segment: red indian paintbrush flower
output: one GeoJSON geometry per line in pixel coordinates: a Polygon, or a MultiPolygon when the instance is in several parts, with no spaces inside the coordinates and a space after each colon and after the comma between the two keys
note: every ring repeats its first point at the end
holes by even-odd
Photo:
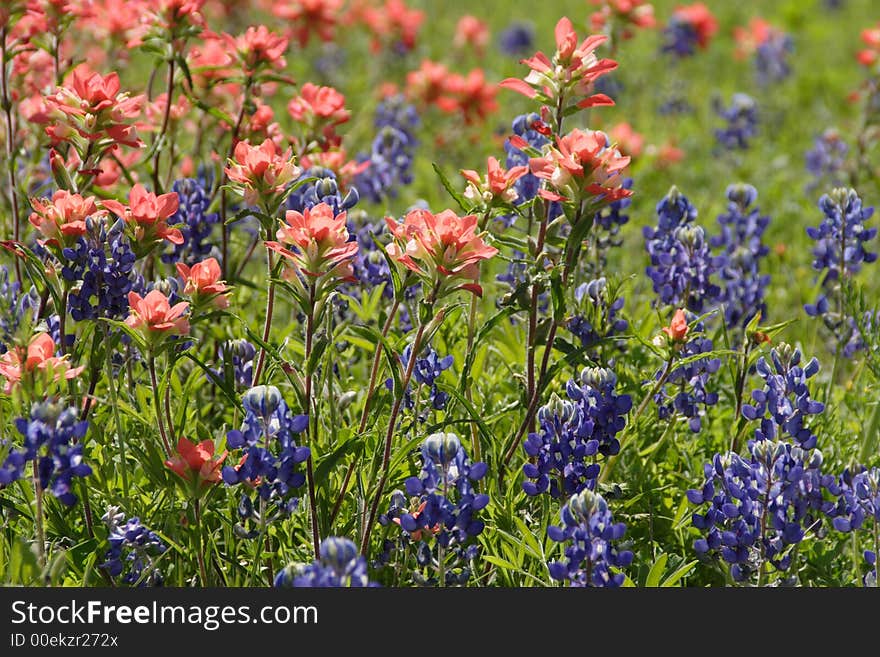
{"type": "Polygon", "coordinates": [[[339,144],[341,140],[335,133],[334,127],[348,121],[351,113],[345,109],[345,96],[332,87],[326,86],[318,86],[309,82],[304,84],[300,91],[300,95],[291,99],[287,107],[289,113],[292,118],[303,125],[308,139],[318,139],[323,138],[325,146],[331,147],[339,144]]]}
{"type": "Polygon", "coordinates": [[[592,4],[600,8],[590,16],[590,23],[593,30],[598,32],[610,25],[612,30],[624,40],[632,38],[634,34],[633,28],[646,29],[655,27],[656,23],[653,6],[644,2],[644,0],[591,0],[592,4]]]}
{"type": "Polygon", "coordinates": [[[310,208],[306,208],[302,213],[295,211],[286,211],[286,222],[277,232],[277,241],[266,241],[266,247],[283,256],[293,267],[286,272],[285,277],[289,279],[300,274],[313,277],[327,276],[338,281],[347,280],[354,280],[352,262],[358,250],[357,242],[352,240],[347,228],[345,211],[334,216],[332,208],[324,202],[310,208]]]}
{"type": "Polygon", "coordinates": [[[609,59],[598,59],[594,51],[608,39],[606,35],[591,35],[579,44],[577,35],[570,20],[563,16],[556,25],[555,34],[557,49],[552,60],[540,51],[530,58],[521,61],[532,69],[525,79],[508,78],[499,85],[550,105],[555,105],[560,97],[574,96],[570,100],[578,101],[573,106],[584,108],[600,105],[614,105],[613,100],[604,94],[593,94],[595,80],[617,68],[617,63],[609,59]]]}
{"type": "Polygon", "coordinates": [[[880,22],[877,25],[871,28],[864,29],[861,33],[861,40],[868,47],[858,52],[857,57],[860,64],[867,67],[874,66],[880,59],[880,22]]]}
{"type": "Polygon", "coordinates": [[[65,190],[57,190],[51,200],[45,199],[31,199],[31,205],[34,211],[29,218],[30,223],[46,238],[41,244],[55,246],[70,245],[76,238],[86,233],[86,218],[90,216],[96,216],[99,212],[94,196],[84,197],[78,194],[72,194],[65,190]]]}
{"type": "Polygon", "coordinates": [[[167,297],[161,292],[157,290],[151,290],[144,298],[132,291],[127,294],[131,312],[125,322],[132,329],[141,330],[148,338],[152,334],[175,335],[187,335],[191,329],[188,320],[184,315],[189,306],[188,302],[181,302],[171,306],[167,297]]]}
{"type": "Polygon", "coordinates": [[[270,206],[282,196],[288,187],[301,173],[300,168],[296,166],[290,149],[279,154],[277,147],[271,140],[267,139],[258,146],[253,146],[246,141],[239,142],[234,149],[233,159],[229,160],[229,165],[225,170],[227,176],[235,185],[247,204],[255,206],[262,200],[266,206],[270,206]]]}
{"type": "Polygon", "coordinates": [[[182,244],[184,240],[180,229],[168,227],[167,220],[176,214],[179,206],[179,200],[176,191],[160,195],[149,192],[140,184],[136,184],[131,188],[128,208],[118,201],[110,199],[102,201],[103,207],[121,218],[128,224],[134,228],[134,237],[136,242],[149,245],[157,241],[164,239],[176,245],[182,244]]]}
{"type": "Polygon", "coordinates": [[[197,444],[184,437],[180,437],[176,446],[176,454],[164,462],[166,466],[186,481],[197,485],[199,489],[206,488],[221,481],[221,467],[228,454],[227,450],[218,456],[215,455],[215,446],[212,440],[208,439],[202,441],[197,444]]]}
{"type": "Polygon", "coordinates": [[[307,46],[312,36],[316,36],[323,42],[331,42],[335,39],[336,28],[342,8],[343,0],[288,0],[280,3],[276,2],[272,4],[272,13],[282,19],[291,26],[291,31],[301,48],[307,46]]]}
{"type": "Polygon", "coordinates": [[[144,96],[130,96],[127,92],[122,93],[118,74],[114,72],[104,76],[91,70],[86,64],[80,64],[70,74],[64,85],[58,87],[55,93],[46,97],[49,125],[45,130],[55,143],[74,140],[74,135],[88,142],[97,143],[99,152],[117,144],[135,147],[143,145],[130,122],[140,114],[144,96]]]}
{"type": "Polygon", "coordinates": [[[626,122],[621,122],[613,126],[609,131],[609,136],[617,146],[618,150],[623,154],[632,158],[636,158],[641,155],[644,147],[644,136],[633,129],[630,123],[626,122]]]}
{"type": "Polygon", "coordinates": [[[3,390],[5,394],[10,394],[15,386],[20,383],[23,377],[32,376],[36,372],[46,372],[50,373],[54,381],[67,380],[73,379],[84,370],[84,366],[71,368],[66,356],[60,357],[55,357],[55,343],[47,333],[40,333],[32,337],[27,347],[12,347],[0,357],[0,375],[7,380],[3,390]]]}
{"type": "Polygon", "coordinates": [[[477,55],[482,56],[489,42],[490,36],[488,25],[483,21],[472,15],[465,15],[460,18],[456,25],[453,43],[455,47],[460,49],[466,46],[471,46],[477,55]]]}
{"type": "Polygon", "coordinates": [[[674,342],[682,342],[685,338],[689,330],[687,319],[683,309],[677,309],[669,326],[662,328],[662,331],[674,342]]]}
{"type": "Polygon", "coordinates": [[[226,34],[221,35],[228,48],[236,54],[246,73],[250,75],[255,73],[262,69],[283,69],[286,65],[283,55],[287,48],[288,42],[287,38],[272,32],[263,24],[255,27],[249,27],[244,34],[236,37],[226,34]]]}
{"type": "Polygon", "coordinates": [[[228,293],[229,289],[225,282],[221,279],[221,269],[217,260],[211,257],[190,267],[182,263],[177,263],[176,268],[184,283],[183,294],[192,297],[194,305],[199,306],[211,304],[220,309],[224,309],[229,307],[228,293]]]}
{"type": "Polygon", "coordinates": [[[420,277],[429,289],[436,290],[435,299],[455,290],[464,289],[481,297],[482,289],[478,283],[479,263],[496,255],[498,250],[486,244],[477,232],[478,219],[475,215],[459,217],[451,210],[445,210],[435,215],[427,210],[418,209],[408,212],[401,224],[387,216],[385,220],[394,240],[387,248],[388,254],[420,277]]]}
{"type": "Polygon", "coordinates": [[[483,180],[477,171],[471,170],[461,170],[461,175],[468,181],[468,185],[464,193],[464,197],[475,202],[490,204],[496,199],[509,204],[514,202],[518,196],[513,184],[530,170],[525,166],[514,166],[509,171],[503,168],[495,157],[489,156],[487,163],[487,174],[483,180]]]}
{"type": "Polygon", "coordinates": [[[718,22],[707,6],[701,2],[689,5],[677,7],[673,13],[673,18],[680,23],[686,23],[690,25],[696,35],[698,47],[706,49],[711,39],[716,33],[718,29],[718,22]]]}
{"type": "Polygon", "coordinates": [[[632,192],[622,187],[623,178],[621,174],[630,161],[629,157],[621,155],[617,149],[610,146],[608,138],[604,132],[574,129],[565,136],[557,138],[556,146],[547,146],[545,156],[530,159],[530,167],[533,174],[547,181],[554,191],[543,190],[539,192],[543,198],[554,201],[566,200],[576,202],[588,199],[605,204],[630,196],[632,192]]]}

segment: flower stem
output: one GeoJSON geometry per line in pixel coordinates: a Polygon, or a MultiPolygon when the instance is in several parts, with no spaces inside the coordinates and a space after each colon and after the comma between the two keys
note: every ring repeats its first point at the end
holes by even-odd
{"type": "Polygon", "coordinates": [[[196,527],[195,536],[196,534],[196,550],[201,583],[203,587],[209,586],[207,575],[207,570],[205,565],[204,550],[202,531],[201,503],[199,498],[196,498],[194,504],[194,511],[196,527]]]}
{"type": "MultiPolygon", "coordinates": [[[[267,300],[264,328],[262,338],[264,344],[268,344],[271,328],[274,310],[275,296],[274,263],[273,252],[267,248],[267,273],[268,277],[267,300]]],[[[261,345],[257,360],[256,366],[253,376],[253,386],[259,385],[260,377],[264,368],[266,356],[266,350],[265,346],[261,345]]]]}
{"type": "Polygon", "coordinates": [[[151,353],[148,358],[148,364],[154,400],[154,405],[160,434],[165,452],[166,457],[170,457],[172,452],[165,427],[157,380],[154,355],[151,353]]]}
{"type": "MultiPolygon", "coordinates": [[[[369,412],[375,391],[383,347],[382,341],[376,345],[371,367],[370,376],[367,392],[359,424],[358,433],[362,434],[366,428],[369,416],[369,412]]],[[[340,491],[331,513],[330,524],[333,524],[340,510],[352,476],[360,458],[355,455],[347,471],[340,491]]],[[[400,300],[396,297],[382,330],[382,338],[387,337],[400,305],[400,300]]]]}
{"type": "MultiPolygon", "coordinates": [[[[13,222],[13,239],[16,243],[20,241],[20,212],[18,198],[18,190],[16,176],[16,165],[15,134],[12,104],[9,91],[8,68],[8,51],[7,47],[8,27],[4,26],[0,32],[0,65],[2,69],[0,73],[0,99],[5,117],[7,166],[8,170],[8,182],[11,199],[13,222]]],[[[13,257],[14,265],[17,280],[23,284],[20,262],[18,257],[13,257]]]]}
{"type": "Polygon", "coordinates": [[[174,364],[169,353],[166,364],[169,370],[168,379],[168,383],[165,388],[164,393],[164,411],[166,415],[167,425],[168,431],[172,438],[173,438],[177,435],[174,426],[173,417],[171,411],[170,400],[171,378],[173,375],[174,364]]]}
{"type": "Polygon", "coordinates": [[[400,389],[396,394],[385,438],[384,445],[382,467],[382,472],[378,487],[372,502],[361,545],[361,553],[366,555],[368,551],[372,529],[387,481],[390,465],[392,443],[397,420],[415,365],[416,361],[422,345],[426,324],[422,323],[419,327],[412,345],[411,355],[402,380],[400,389]]]}
{"type": "Polygon", "coordinates": [[[305,353],[306,368],[305,385],[305,409],[309,419],[309,442],[312,449],[306,464],[312,538],[314,551],[316,559],[319,553],[320,541],[320,529],[318,525],[315,484],[313,470],[313,461],[314,447],[317,443],[318,431],[318,424],[312,398],[313,376],[311,369],[311,359],[315,326],[316,285],[314,281],[309,285],[309,296],[307,314],[305,353]]]}
{"type": "Polygon", "coordinates": [[[528,404],[526,414],[518,430],[513,439],[506,449],[502,463],[502,468],[499,477],[499,485],[503,484],[504,478],[504,471],[511,461],[522,438],[530,427],[539,403],[544,381],[558,326],[554,319],[551,324],[545,349],[542,360],[538,382],[533,391],[528,404]]]}
{"type": "Polygon", "coordinates": [[[42,571],[46,566],[45,542],[43,508],[43,489],[40,481],[38,469],[38,458],[35,458],[32,463],[33,467],[33,483],[35,495],[35,522],[38,556],[38,563],[42,571]]]}
{"type": "Polygon", "coordinates": [[[175,61],[173,58],[168,61],[168,71],[166,101],[161,129],[156,139],[155,148],[155,152],[153,160],[153,170],[152,174],[154,191],[155,194],[160,194],[162,189],[160,181],[159,168],[162,149],[161,147],[167,133],[170,121],[170,115],[173,98],[175,67],[175,61]]]}
{"type": "MultiPolygon", "coordinates": [[[[221,200],[219,212],[222,238],[221,251],[221,264],[223,277],[227,279],[231,270],[229,264],[229,228],[226,222],[227,216],[227,200],[225,188],[221,192],[221,200]]],[[[227,159],[232,158],[241,128],[253,83],[253,77],[249,76],[245,82],[242,101],[235,125],[232,132],[227,159]]],[[[220,186],[224,185],[227,180],[225,167],[221,167],[220,186]]]]}
{"type": "Polygon", "coordinates": [[[120,452],[120,469],[121,473],[124,497],[129,508],[130,494],[127,469],[127,459],[125,438],[119,413],[117,392],[112,369],[112,360],[110,348],[110,342],[109,329],[105,327],[105,345],[107,380],[116,431],[120,452]]]}

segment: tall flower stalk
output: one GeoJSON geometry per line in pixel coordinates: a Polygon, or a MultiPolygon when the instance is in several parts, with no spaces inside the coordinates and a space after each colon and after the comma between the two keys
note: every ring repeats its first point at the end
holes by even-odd
{"type": "MultiPolygon", "coordinates": [[[[319,417],[317,402],[313,399],[314,377],[318,361],[314,357],[316,331],[326,312],[328,297],[343,282],[353,280],[353,260],[357,254],[358,244],[350,238],[346,222],[346,213],[335,214],[329,205],[321,203],[302,212],[287,211],[284,221],[276,232],[277,241],[266,241],[267,250],[270,255],[277,253],[281,257],[283,268],[282,277],[285,287],[306,317],[305,338],[304,406],[309,418],[309,443],[314,446],[318,443],[319,417]]],[[[321,543],[321,535],[317,512],[317,500],[313,461],[310,455],[306,463],[313,547],[317,556],[321,543]]],[[[253,378],[257,382],[258,369],[253,378]]]]}
{"type": "Polygon", "coordinates": [[[613,105],[613,100],[604,94],[594,92],[594,82],[618,66],[613,60],[597,58],[595,51],[609,39],[604,35],[593,35],[579,42],[571,21],[564,17],[557,23],[555,31],[556,51],[551,59],[542,52],[522,61],[532,70],[524,79],[507,79],[500,84],[542,104],[540,117],[531,127],[549,138],[540,151],[529,145],[522,137],[513,136],[510,144],[530,156],[529,166],[532,173],[545,182],[538,194],[545,204],[537,229],[537,237],[528,237],[535,274],[532,279],[527,324],[526,359],[526,413],[522,423],[504,453],[503,463],[509,463],[522,438],[533,424],[561,316],[562,306],[556,302],[539,371],[537,358],[539,298],[547,287],[540,275],[547,271],[565,285],[576,266],[582,244],[591,228],[594,214],[605,205],[630,195],[631,191],[624,189],[622,173],[630,159],[621,155],[603,132],[574,130],[565,136],[562,132],[564,118],[570,114],[596,106],[613,105]],[[544,247],[550,231],[559,224],[554,219],[561,215],[572,225],[560,263],[544,247]]]}

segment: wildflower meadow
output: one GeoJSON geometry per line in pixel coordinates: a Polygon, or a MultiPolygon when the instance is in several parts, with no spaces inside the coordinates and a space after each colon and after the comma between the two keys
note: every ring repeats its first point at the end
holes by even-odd
{"type": "Polygon", "coordinates": [[[721,1],[561,0],[527,6],[506,1],[330,0],[3,0],[0,11],[0,584],[18,586],[145,587],[876,587],[880,546],[880,302],[877,264],[880,188],[880,10],[872,0],[721,1]]]}

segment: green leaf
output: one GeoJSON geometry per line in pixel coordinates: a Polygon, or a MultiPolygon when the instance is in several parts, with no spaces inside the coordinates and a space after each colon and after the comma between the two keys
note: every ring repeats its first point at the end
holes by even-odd
{"type": "Polygon", "coordinates": [[[203,362],[195,355],[190,350],[183,354],[184,357],[188,358],[196,364],[207,376],[209,381],[213,382],[221,391],[228,401],[243,413],[243,407],[240,400],[235,392],[231,378],[224,377],[222,380],[203,362]]]}
{"type": "Polygon", "coordinates": [[[321,357],[329,344],[330,340],[327,335],[322,335],[312,347],[312,351],[306,364],[306,376],[314,374],[320,362],[321,357]]]}
{"type": "Polygon", "coordinates": [[[485,441],[489,441],[485,444],[490,444],[494,437],[481,416],[470,402],[455,387],[438,382],[437,386],[442,390],[448,393],[464,406],[471,418],[477,425],[480,432],[483,436],[485,441]]]}
{"type": "Polygon", "coordinates": [[[484,323],[476,333],[472,349],[466,356],[459,384],[459,390],[463,394],[469,381],[470,373],[478,349],[483,342],[499,323],[517,311],[514,307],[506,307],[497,312],[484,323]]]}
{"type": "Polygon", "coordinates": [[[448,178],[437,163],[432,163],[432,167],[439,177],[441,182],[446,190],[464,212],[470,212],[470,209],[464,201],[464,198],[455,189],[448,178]]]}
{"type": "Polygon", "coordinates": [[[135,344],[140,350],[145,351],[147,347],[146,341],[141,333],[133,329],[124,322],[105,318],[102,318],[102,321],[123,331],[133,340],[135,344]]]}
{"type": "Polygon", "coordinates": [[[661,582],[661,587],[674,587],[680,580],[691,572],[697,564],[698,562],[695,560],[686,563],[677,569],[661,582]]]}
{"type": "Polygon", "coordinates": [[[330,474],[343,457],[355,452],[363,446],[363,436],[353,436],[339,445],[331,452],[322,458],[316,467],[314,473],[314,480],[319,483],[319,487],[325,487],[328,483],[330,474]]]}
{"type": "Polygon", "coordinates": [[[645,587],[654,588],[658,587],[660,583],[660,580],[665,570],[666,564],[668,560],[668,556],[666,553],[662,553],[655,561],[646,579],[645,587]]]}

